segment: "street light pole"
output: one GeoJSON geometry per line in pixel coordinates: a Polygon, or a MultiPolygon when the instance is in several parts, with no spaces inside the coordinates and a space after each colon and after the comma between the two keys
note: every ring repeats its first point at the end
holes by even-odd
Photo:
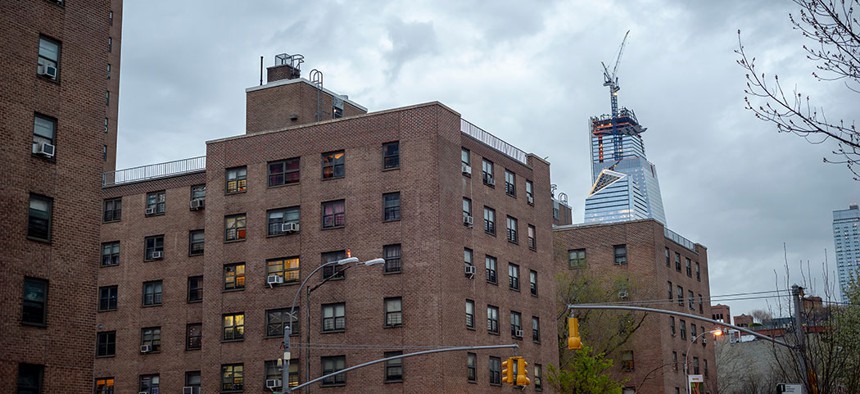
{"type": "MultiPolygon", "coordinates": [[[[316,273],[325,267],[346,265],[347,264],[358,263],[359,259],[355,257],[349,257],[347,258],[328,262],[319,266],[309,273],[299,286],[294,296],[289,313],[289,324],[284,324],[284,338],[283,343],[284,349],[282,367],[282,387],[285,393],[293,391],[289,386],[289,369],[291,353],[289,336],[291,335],[295,307],[302,290],[306,285],[309,279],[316,273]]],[[[377,265],[385,262],[383,258],[378,258],[363,262],[359,264],[367,266],[377,265]]]]}
{"type": "Polygon", "coordinates": [[[690,394],[689,370],[688,361],[689,353],[691,349],[693,344],[699,339],[697,338],[703,337],[709,333],[718,336],[722,335],[722,330],[718,329],[703,332],[692,339],[690,343],[687,347],[684,357],[685,386],[685,392],[690,394]]]}

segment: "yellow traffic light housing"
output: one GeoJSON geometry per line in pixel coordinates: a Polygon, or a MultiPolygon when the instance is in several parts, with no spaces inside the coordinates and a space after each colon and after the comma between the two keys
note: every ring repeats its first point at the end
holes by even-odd
{"type": "Polygon", "coordinates": [[[517,358],[517,367],[516,386],[526,386],[530,384],[530,380],[528,377],[528,372],[527,368],[528,364],[524,358],[521,357],[517,358]]]}
{"type": "Polygon", "coordinates": [[[579,332],[579,326],[578,319],[574,317],[570,317],[568,320],[568,328],[569,332],[568,343],[568,350],[577,350],[582,349],[582,343],[579,332]]]}
{"type": "Polygon", "coordinates": [[[501,379],[502,383],[512,384],[513,385],[515,381],[514,372],[513,370],[516,362],[515,358],[512,357],[505,360],[502,363],[501,379]]]}

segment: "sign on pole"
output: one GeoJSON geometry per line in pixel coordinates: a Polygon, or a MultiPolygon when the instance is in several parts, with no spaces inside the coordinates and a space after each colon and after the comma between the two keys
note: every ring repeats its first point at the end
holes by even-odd
{"type": "Polygon", "coordinates": [[[779,383],[777,387],[779,393],[788,393],[803,394],[803,386],[800,384],[795,384],[779,383]]]}
{"type": "Polygon", "coordinates": [[[704,380],[703,375],[689,375],[688,380],[689,394],[704,394],[703,388],[703,384],[704,380]]]}

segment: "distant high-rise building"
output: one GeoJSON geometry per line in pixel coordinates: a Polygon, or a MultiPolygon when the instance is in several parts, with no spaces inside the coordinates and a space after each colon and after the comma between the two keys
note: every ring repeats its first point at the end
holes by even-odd
{"type": "Polygon", "coordinates": [[[857,228],[860,223],[860,210],[857,205],[850,205],[848,210],[837,210],[833,211],[833,230],[839,281],[842,299],[845,300],[845,291],[849,283],[850,278],[858,274],[860,255],[860,229],[857,228]]]}
{"type": "Polygon", "coordinates": [[[647,160],[641,133],[646,130],[639,123],[633,111],[622,107],[615,116],[605,115],[591,118],[591,133],[593,185],[586,199],[584,217],[586,223],[600,222],[608,223],[642,219],[654,219],[665,225],[666,221],[655,166],[647,160]]]}

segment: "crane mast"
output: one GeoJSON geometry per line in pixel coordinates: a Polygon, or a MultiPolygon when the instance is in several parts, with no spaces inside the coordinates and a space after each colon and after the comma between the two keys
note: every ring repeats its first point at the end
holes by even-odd
{"type": "Polygon", "coordinates": [[[616,162],[621,160],[622,156],[621,146],[622,142],[622,138],[621,133],[618,127],[618,105],[617,98],[620,87],[618,84],[617,72],[626,42],[628,36],[630,31],[628,30],[625,34],[621,44],[611,74],[605,63],[601,62],[604,69],[604,81],[603,86],[608,86],[610,89],[612,136],[613,140],[613,158],[616,162]]]}

